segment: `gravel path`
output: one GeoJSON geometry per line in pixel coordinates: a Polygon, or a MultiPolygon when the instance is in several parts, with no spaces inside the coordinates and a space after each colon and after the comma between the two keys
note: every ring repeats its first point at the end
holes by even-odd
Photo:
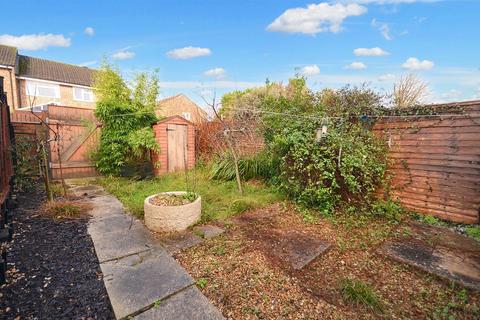
{"type": "Polygon", "coordinates": [[[91,238],[87,232],[87,225],[88,219],[68,220],[57,221],[40,215],[38,209],[45,197],[41,191],[33,194],[24,194],[19,196],[20,207],[15,210],[14,217],[15,232],[13,241],[8,244],[8,258],[9,268],[7,276],[7,284],[0,287],[0,319],[114,319],[112,309],[102,280],[102,276],[91,238]]]}

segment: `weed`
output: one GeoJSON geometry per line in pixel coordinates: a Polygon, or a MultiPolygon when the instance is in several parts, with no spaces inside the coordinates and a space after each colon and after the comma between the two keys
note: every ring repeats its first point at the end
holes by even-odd
{"type": "Polygon", "coordinates": [[[404,210],[399,204],[390,199],[386,201],[378,201],[372,205],[372,213],[376,216],[380,216],[384,217],[390,221],[393,222],[398,222],[402,217],[405,211],[404,210]]]}
{"type": "Polygon", "coordinates": [[[205,287],[208,283],[207,279],[203,278],[199,278],[196,283],[198,287],[202,288],[201,289],[205,288],[205,287]]]}
{"type": "Polygon", "coordinates": [[[76,201],[61,200],[63,201],[49,201],[43,205],[42,210],[45,214],[49,215],[56,219],[61,219],[70,218],[81,217],[87,214],[91,207],[88,203],[83,203],[76,201]]]}
{"type": "Polygon", "coordinates": [[[479,241],[480,241],[480,225],[475,225],[477,226],[468,226],[466,227],[466,231],[467,235],[468,235],[474,238],[479,241]]]}
{"type": "Polygon", "coordinates": [[[231,205],[231,210],[236,214],[242,213],[251,209],[255,207],[254,202],[255,201],[249,201],[242,199],[238,199],[234,201],[233,201],[231,205]]]}
{"type": "Polygon", "coordinates": [[[161,305],[162,301],[159,299],[154,302],[154,307],[157,308],[161,305]]]}
{"type": "Polygon", "coordinates": [[[205,239],[205,232],[203,231],[198,230],[194,232],[195,235],[203,239],[204,237],[205,239]]]}
{"type": "Polygon", "coordinates": [[[226,251],[226,248],[223,246],[220,246],[213,248],[212,252],[216,255],[225,255],[226,251]]]}
{"type": "Polygon", "coordinates": [[[370,285],[360,280],[346,278],[341,281],[341,291],[342,295],[345,300],[350,301],[356,304],[360,304],[365,306],[373,310],[381,311],[382,307],[380,299],[373,289],[370,285]]]}

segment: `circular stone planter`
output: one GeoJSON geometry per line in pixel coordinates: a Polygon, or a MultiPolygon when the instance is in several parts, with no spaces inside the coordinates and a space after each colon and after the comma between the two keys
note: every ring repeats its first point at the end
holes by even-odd
{"type": "MultiPolygon", "coordinates": [[[[156,194],[146,198],[144,202],[144,216],[146,227],[153,231],[162,232],[183,231],[200,219],[201,215],[201,198],[199,195],[196,200],[188,204],[173,206],[160,206],[150,203],[150,199],[158,195],[156,194]]],[[[173,192],[165,192],[160,194],[169,195],[184,195],[188,192],[177,191],[173,192]]]]}

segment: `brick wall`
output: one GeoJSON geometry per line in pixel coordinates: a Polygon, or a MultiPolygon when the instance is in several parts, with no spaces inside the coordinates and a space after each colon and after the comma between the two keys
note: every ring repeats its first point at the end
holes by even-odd
{"type": "Polygon", "coordinates": [[[19,104],[17,90],[17,84],[15,80],[15,76],[14,71],[13,69],[1,68],[0,69],[0,77],[4,77],[4,90],[6,94],[7,98],[7,103],[11,109],[17,108],[19,104]]]}
{"type": "Polygon", "coordinates": [[[27,95],[26,90],[26,80],[21,79],[18,80],[19,90],[19,96],[20,100],[19,103],[20,107],[27,107],[33,105],[39,105],[51,103],[53,102],[60,105],[73,107],[90,109],[94,109],[96,105],[95,102],[89,102],[77,101],[73,99],[73,86],[60,85],[60,99],[53,98],[41,97],[36,97],[34,98],[27,95]]]}

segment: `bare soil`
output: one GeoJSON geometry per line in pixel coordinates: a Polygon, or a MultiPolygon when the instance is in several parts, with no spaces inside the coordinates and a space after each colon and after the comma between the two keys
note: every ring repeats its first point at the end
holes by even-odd
{"type": "Polygon", "coordinates": [[[378,219],[366,219],[359,217],[337,217],[333,219],[321,219],[309,224],[294,207],[285,203],[278,203],[267,207],[246,212],[225,224],[227,230],[223,235],[206,241],[202,244],[182,251],[176,257],[192,276],[207,284],[200,290],[230,319],[370,319],[374,318],[427,319],[478,319],[480,315],[480,293],[460,286],[415,268],[388,258],[376,251],[386,239],[411,236],[411,228],[406,222],[396,224],[378,219]],[[330,249],[299,270],[295,269],[290,262],[275,249],[279,234],[288,232],[294,230],[332,244],[330,249]],[[381,299],[382,311],[374,311],[370,308],[344,301],[339,285],[344,278],[359,279],[372,287],[381,299]]]}

